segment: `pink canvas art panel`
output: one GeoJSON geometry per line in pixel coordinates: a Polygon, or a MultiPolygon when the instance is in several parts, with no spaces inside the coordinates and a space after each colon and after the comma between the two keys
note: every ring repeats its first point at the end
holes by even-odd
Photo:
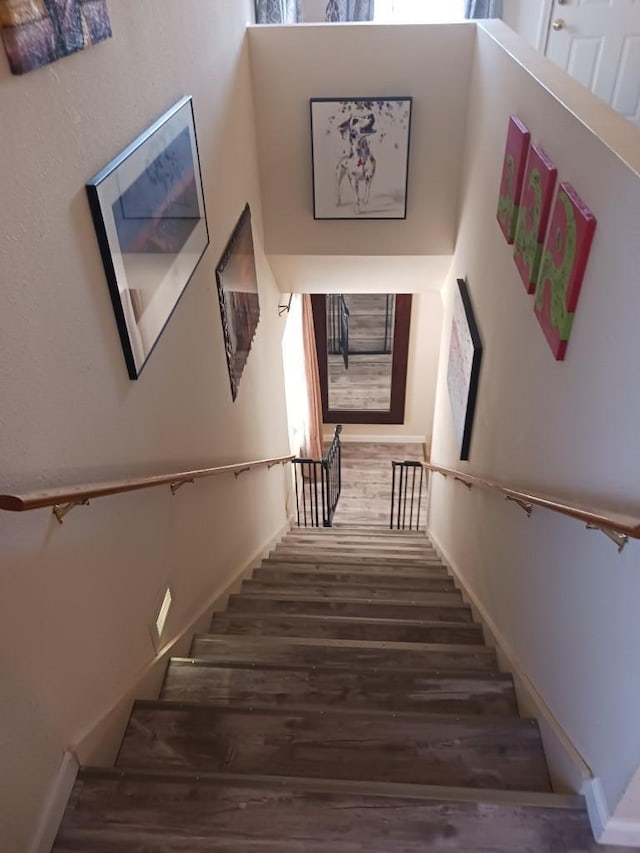
{"type": "Polygon", "coordinates": [[[509,121],[501,181],[497,214],[497,220],[509,245],[514,242],[516,225],[521,197],[527,155],[530,142],[530,134],[527,128],[517,117],[512,115],[509,121]]]}
{"type": "Polygon", "coordinates": [[[551,161],[540,147],[534,144],[529,152],[523,185],[522,195],[515,234],[514,257],[515,263],[528,294],[535,293],[544,241],[557,177],[557,170],[551,161]]]}
{"type": "Polygon", "coordinates": [[[564,360],[596,224],[596,218],[569,183],[561,182],[543,250],[540,274],[536,290],[535,311],[556,360],[564,360]]]}

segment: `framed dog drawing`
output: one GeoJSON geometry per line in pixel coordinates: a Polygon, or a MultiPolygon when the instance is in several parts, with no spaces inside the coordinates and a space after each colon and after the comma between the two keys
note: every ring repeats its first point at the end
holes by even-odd
{"type": "Polygon", "coordinates": [[[405,219],[407,212],[407,189],[412,97],[391,97],[387,98],[310,99],[312,147],[314,219],[405,219]]]}

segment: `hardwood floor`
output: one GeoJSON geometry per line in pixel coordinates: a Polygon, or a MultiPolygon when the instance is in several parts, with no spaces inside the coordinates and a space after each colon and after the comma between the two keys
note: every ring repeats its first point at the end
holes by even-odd
{"type": "Polygon", "coordinates": [[[611,853],[615,848],[595,845],[581,798],[553,794],[536,721],[519,717],[512,676],[498,671],[495,652],[483,644],[483,633],[424,535],[393,532],[374,526],[321,530],[293,530],[230,601],[226,612],[214,614],[208,633],[194,637],[189,658],[171,659],[159,700],[135,702],[116,764],[112,769],[83,768],[78,777],[53,849],[54,853],[346,853],[611,853]]]}
{"type": "MultiPolygon", "coordinates": [[[[391,504],[392,461],[419,460],[424,458],[423,445],[414,443],[366,443],[342,442],[342,491],[333,523],[350,525],[367,524],[389,525],[391,504]]],[[[422,529],[426,523],[426,474],[423,485],[419,524],[422,529]]]]}

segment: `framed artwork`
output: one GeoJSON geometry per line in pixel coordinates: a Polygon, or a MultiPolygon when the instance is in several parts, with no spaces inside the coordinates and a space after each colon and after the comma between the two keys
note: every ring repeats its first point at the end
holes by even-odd
{"type": "Polygon", "coordinates": [[[529,294],[534,293],[539,271],[544,239],[546,233],[557,176],[557,169],[539,146],[533,144],[527,162],[522,195],[515,235],[514,259],[525,288],[529,294]]]}
{"type": "Polygon", "coordinates": [[[454,426],[460,449],[460,460],[468,460],[469,456],[479,377],[483,349],[470,298],[468,287],[464,280],[458,279],[454,302],[447,374],[447,384],[454,426]]]}
{"type": "Polygon", "coordinates": [[[15,74],[22,74],[84,49],[109,38],[112,34],[106,0],[0,0],[0,26],[11,71],[15,74]]]}
{"type": "Polygon", "coordinates": [[[405,219],[407,212],[408,163],[412,102],[410,97],[374,98],[310,99],[312,148],[314,218],[319,219],[405,219]]]}
{"type": "Polygon", "coordinates": [[[209,242],[191,97],[184,97],[89,182],[86,187],[128,371],[130,379],[138,378],[197,266],[209,242]]]}
{"type": "Polygon", "coordinates": [[[564,360],[596,224],[596,218],[569,183],[562,181],[558,191],[549,228],[543,250],[540,273],[535,296],[535,312],[556,360],[564,360]]]}
{"type": "Polygon", "coordinates": [[[512,115],[509,120],[500,187],[497,215],[497,220],[506,239],[510,245],[514,242],[516,225],[521,197],[525,169],[530,139],[530,134],[527,128],[517,117],[512,115]]]}
{"type": "Polygon", "coordinates": [[[237,397],[240,380],[249,355],[259,320],[260,312],[257,277],[251,223],[251,212],[248,203],[242,213],[216,268],[216,276],[227,362],[233,401],[237,397]]]}

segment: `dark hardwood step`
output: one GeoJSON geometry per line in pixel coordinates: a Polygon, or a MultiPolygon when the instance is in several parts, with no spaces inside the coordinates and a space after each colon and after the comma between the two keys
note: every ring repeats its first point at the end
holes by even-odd
{"type": "Polygon", "coordinates": [[[440,674],[411,671],[355,671],[321,667],[307,670],[221,666],[211,661],[174,658],[169,664],[161,694],[162,699],[186,701],[238,704],[314,705],[318,707],[335,707],[440,713],[517,716],[518,712],[512,678],[509,674],[450,673],[440,674]]]}
{"type": "Polygon", "coordinates": [[[286,614],[310,614],[334,616],[351,616],[369,618],[402,619],[453,622],[472,622],[471,608],[457,600],[446,604],[431,604],[413,603],[391,598],[384,600],[369,600],[365,598],[351,598],[329,599],[325,597],[313,597],[303,592],[296,596],[289,595],[285,597],[245,594],[233,594],[228,599],[227,612],[286,614]]]}
{"type": "Polygon", "coordinates": [[[240,773],[259,773],[267,768],[274,775],[451,785],[469,787],[537,791],[550,791],[550,783],[537,723],[515,717],[459,717],[425,714],[347,712],[343,710],[295,710],[272,708],[221,707],[153,701],[135,702],[116,763],[116,767],[158,770],[172,768],[240,773]]]}
{"type": "Polygon", "coordinates": [[[404,563],[396,564],[384,562],[380,564],[368,562],[364,564],[356,562],[304,560],[265,558],[260,565],[264,568],[271,568],[282,570],[302,571],[306,572],[343,573],[359,574],[367,576],[377,575],[429,579],[450,577],[446,568],[440,563],[432,563],[421,565],[408,565],[404,563]]]}
{"type": "Polygon", "coordinates": [[[448,672],[471,671],[492,672],[498,670],[495,650],[481,645],[448,645],[326,639],[240,635],[217,635],[207,634],[194,636],[190,654],[194,657],[211,659],[215,663],[276,668],[280,667],[309,669],[315,667],[364,670],[369,669],[384,671],[420,670],[424,672],[448,672]]]}
{"type": "Polygon", "coordinates": [[[390,599],[424,605],[453,604],[461,605],[462,601],[462,593],[454,587],[452,582],[435,581],[434,589],[423,589],[395,587],[391,584],[384,586],[380,584],[350,584],[337,582],[329,583],[312,583],[313,578],[305,582],[283,582],[251,579],[243,582],[241,589],[243,594],[261,595],[279,597],[309,595],[313,597],[323,597],[329,599],[348,599],[357,598],[385,600],[390,599]]]}
{"type": "Polygon", "coordinates": [[[478,624],[460,622],[454,623],[373,618],[288,614],[252,614],[227,612],[214,615],[209,633],[246,634],[269,636],[284,636],[387,641],[398,642],[472,644],[483,644],[482,628],[478,624]]]}
{"type": "Polygon", "coordinates": [[[518,792],[462,791],[441,787],[403,786],[262,777],[246,777],[224,774],[152,773],[101,769],[81,771],[53,849],[54,853],[76,853],[80,850],[105,853],[243,853],[259,850],[264,853],[436,853],[614,853],[614,849],[594,842],[581,799],[546,794],[524,797],[518,792]]]}

